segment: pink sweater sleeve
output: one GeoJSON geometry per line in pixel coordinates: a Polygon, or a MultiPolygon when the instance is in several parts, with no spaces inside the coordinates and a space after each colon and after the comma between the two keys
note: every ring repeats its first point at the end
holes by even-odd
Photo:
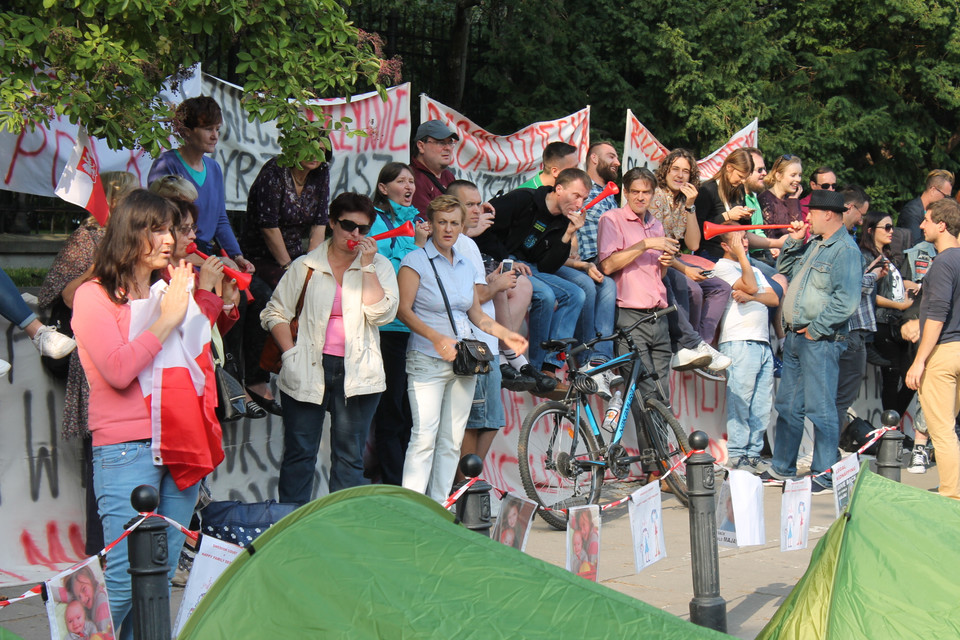
{"type": "Polygon", "coordinates": [[[87,282],[77,290],[71,324],[78,342],[83,345],[92,363],[106,382],[116,389],[125,389],[135,380],[139,372],[152,361],[161,350],[162,344],[153,333],[146,331],[131,342],[126,333],[129,329],[129,307],[125,308],[112,302],[97,282],[87,282]],[[126,322],[120,322],[123,312],[127,315],[126,322]]]}

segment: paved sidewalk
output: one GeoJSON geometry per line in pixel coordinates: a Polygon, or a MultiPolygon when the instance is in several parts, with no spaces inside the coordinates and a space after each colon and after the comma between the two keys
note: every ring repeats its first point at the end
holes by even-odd
{"type": "MultiPolygon", "coordinates": [[[[763,628],[806,570],[813,548],[834,520],[833,495],[812,498],[810,545],[804,550],[781,553],[778,531],[781,489],[774,487],[764,487],[764,499],[767,545],[737,549],[720,548],[721,596],[727,600],[728,633],[740,638],[751,639],[763,628]]],[[[685,619],[689,619],[689,601],[693,597],[690,561],[688,510],[669,494],[663,493],[663,521],[668,557],[637,574],[634,570],[633,546],[629,523],[627,503],[603,512],[599,576],[602,584],[685,619]]],[[[48,623],[41,599],[37,597],[0,609],[0,626],[29,640],[43,640],[50,637],[48,623]]],[[[533,556],[562,567],[565,563],[565,534],[550,527],[536,517],[525,551],[533,556]]],[[[928,490],[938,485],[938,475],[935,467],[923,475],[902,474],[902,483],[928,490]]],[[[613,501],[636,490],[637,484],[604,485],[603,501],[613,501]]],[[[173,617],[179,605],[182,589],[174,589],[171,604],[173,617]]],[[[19,595],[25,589],[14,589],[1,595],[8,597],[19,595]]]]}

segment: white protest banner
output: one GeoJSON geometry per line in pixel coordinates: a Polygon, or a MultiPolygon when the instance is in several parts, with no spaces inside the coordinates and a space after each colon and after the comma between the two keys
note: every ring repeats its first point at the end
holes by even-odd
{"type": "Polygon", "coordinates": [[[542,150],[551,142],[562,141],[578,148],[578,162],[584,163],[589,145],[589,106],[565,117],[555,120],[534,123],[510,135],[500,136],[486,131],[458,112],[421,93],[421,121],[441,120],[461,138],[457,144],[451,169],[458,179],[467,179],[477,184],[484,199],[489,199],[501,192],[509,192],[541,171],[542,150]]]}
{"type": "Polygon", "coordinates": [[[789,479],[785,481],[781,504],[780,528],[781,548],[782,552],[807,548],[810,523],[808,514],[811,497],[811,476],[806,476],[796,480],[789,479]]]}
{"type": "MultiPolygon", "coordinates": [[[[625,171],[635,167],[645,167],[654,172],[670,150],[657,139],[636,117],[628,108],[626,119],[626,129],[624,142],[623,165],[625,171]]],[[[752,122],[732,136],[728,142],[697,163],[701,180],[709,179],[714,175],[728,155],[736,148],[757,146],[758,134],[758,120],[754,118],[752,122]]]]}
{"type": "MultiPolygon", "coordinates": [[[[38,127],[31,131],[28,126],[19,135],[6,131],[0,132],[0,189],[43,196],[54,197],[56,187],[78,138],[78,125],[71,124],[65,116],[57,116],[51,120],[48,127],[38,127]]],[[[143,149],[131,150],[110,150],[104,141],[91,137],[89,141],[89,149],[100,173],[111,171],[128,171],[136,176],[139,184],[144,186],[153,160],[143,149]]],[[[186,98],[200,95],[201,85],[199,72],[195,72],[193,76],[183,81],[178,92],[172,92],[166,88],[160,92],[160,97],[171,105],[175,105],[186,98]]]]}
{"type": "Polygon", "coordinates": [[[635,568],[638,573],[646,567],[666,557],[666,551],[664,533],[661,525],[662,499],[659,483],[653,482],[642,487],[632,494],[628,507],[634,546],[635,568]]]}
{"type": "MultiPolygon", "coordinates": [[[[406,84],[387,89],[388,100],[386,104],[375,91],[355,96],[348,101],[343,98],[316,101],[318,110],[335,121],[345,116],[352,120],[344,130],[332,132],[331,196],[347,191],[354,191],[366,195],[372,195],[378,174],[383,165],[391,161],[409,162],[410,116],[410,84],[406,84]],[[347,135],[347,130],[362,130],[366,135],[347,135]]],[[[223,169],[227,210],[245,210],[248,191],[263,165],[279,153],[278,132],[274,122],[249,121],[241,103],[243,93],[242,88],[204,73],[202,88],[203,95],[209,95],[219,103],[223,112],[224,124],[214,157],[223,169]]]]}
{"type": "MultiPolygon", "coordinates": [[[[371,195],[381,166],[391,160],[409,162],[410,116],[410,87],[408,83],[387,89],[388,100],[385,104],[376,92],[365,93],[348,100],[341,98],[319,101],[320,111],[337,121],[345,115],[353,120],[348,128],[365,131],[367,136],[348,136],[344,130],[332,134],[333,162],[331,177],[331,194],[349,190],[371,195]]],[[[227,210],[245,210],[248,190],[265,162],[280,152],[276,125],[255,120],[250,122],[240,102],[244,92],[237,86],[198,71],[182,84],[180,93],[161,92],[161,97],[173,106],[186,98],[207,95],[213,97],[221,107],[223,114],[221,137],[214,156],[224,172],[227,210]]],[[[52,120],[49,128],[26,129],[18,135],[0,131],[0,189],[51,197],[78,138],[78,127],[62,117],[52,120]]],[[[90,148],[101,173],[109,171],[128,171],[136,175],[139,185],[144,186],[153,160],[143,149],[114,151],[107,148],[106,143],[90,137],[90,148]]]]}
{"type": "Polygon", "coordinates": [[[832,465],[833,473],[832,475],[836,516],[839,518],[843,511],[849,503],[860,468],[859,455],[855,453],[832,465]]]}
{"type": "Polygon", "coordinates": [[[193,563],[187,583],[183,593],[179,610],[174,624],[173,637],[177,636],[199,603],[219,576],[223,573],[232,561],[243,551],[242,547],[218,539],[204,534],[201,538],[200,546],[193,563]]]}

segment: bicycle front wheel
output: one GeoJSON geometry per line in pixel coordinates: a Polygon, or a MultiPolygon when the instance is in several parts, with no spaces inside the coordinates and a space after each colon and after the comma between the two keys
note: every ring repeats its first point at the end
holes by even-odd
{"type": "Polygon", "coordinates": [[[657,456],[656,464],[662,476],[675,465],[679,464],[666,479],[667,484],[682,504],[687,505],[689,501],[685,470],[685,464],[680,462],[686,457],[690,449],[685,431],[666,405],[654,398],[647,398],[642,420],[650,442],[657,456]]]}
{"type": "Polygon", "coordinates": [[[545,521],[556,529],[565,530],[567,525],[567,514],[563,509],[598,503],[605,467],[594,437],[582,418],[577,426],[567,404],[550,400],[539,405],[524,419],[519,436],[518,455],[519,469],[523,485],[528,497],[540,505],[538,512],[545,521]]]}

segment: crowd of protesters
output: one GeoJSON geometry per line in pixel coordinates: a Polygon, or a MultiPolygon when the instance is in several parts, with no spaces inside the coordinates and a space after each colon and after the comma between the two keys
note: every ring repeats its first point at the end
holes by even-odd
{"type": "MultiPolygon", "coordinates": [[[[268,160],[251,188],[242,244],[227,219],[222,171],[213,159],[223,119],[216,101],[202,96],[179,105],[174,124],[181,146],[160,156],[150,172],[150,190],[134,189],[124,179],[110,180],[111,216],[105,229],[86,223],[69,240],[43,288],[42,307],[66,313],[65,332],[76,331],[77,356],[70,358],[64,436],[84,438],[89,488],[88,551],[95,552],[134,515],[127,499],[133,486],[150,477],[161,490],[160,512],[186,523],[198,498],[200,479],[180,472],[176,456],[159,463],[155,407],[144,402],[144,376],[177,332],[184,345],[201,345],[196,365],[206,372],[220,366],[244,386],[240,414],[253,419],[281,415],[284,429],[279,500],[303,505],[316,495],[315,467],[326,416],[329,412],[330,492],[374,481],[402,485],[442,502],[457,479],[457,460],[468,452],[484,458],[505,419],[500,388],[556,398],[568,390],[562,362],[542,341],[608,335],[652,310],[677,305],[678,312],[633,329],[647,367],[666,382],[671,368],[726,382],[728,467],[752,471],[770,485],[795,475],[805,418],[814,424],[814,492],[831,492],[830,470],[869,362],[880,368],[882,407],[904,413],[918,386],[923,413],[908,471],[923,474],[930,462],[925,423],[938,459],[942,494],[960,499],[960,450],[954,428],[959,358],[949,355],[960,338],[960,320],[952,314],[960,297],[960,206],[952,197],[953,175],[943,170],[931,171],[922,194],[899,213],[873,210],[862,186],[840,186],[832,168],[816,167],[805,189],[803,160],[785,153],[768,166],[758,148],[734,149],[711,179],[702,179],[692,151],[673,150],[655,171],[633,168],[620,181],[618,152],[610,142],[593,143],[581,170],[576,148],[559,140],[546,145],[542,172],[518,189],[486,201],[476,186],[449,171],[459,136],[440,121],[427,121],[415,132],[415,160],[385,164],[372,194],[330,193],[327,157],[286,168],[268,160]],[[456,375],[453,363],[463,339],[476,339],[495,355],[490,373],[475,376],[456,375]],[[162,292],[153,321],[131,328],[131,309],[156,291],[162,292]],[[265,356],[271,346],[282,354],[274,398],[265,356]],[[773,405],[778,409],[772,460],[761,457],[773,405]],[[246,295],[224,271],[227,267],[252,276],[246,295]],[[407,224],[413,233],[377,240],[371,236],[407,224]],[[584,206],[599,196],[608,182],[618,182],[621,191],[584,206]],[[738,225],[780,224],[782,229],[739,229],[738,225]]],[[[121,551],[106,573],[114,620],[120,626],[129,610],[129,580],[121,551]]],[[[50,330],[20,310],[15,321],[51,349],[50,330]]],[[[210,446],[201,452],[208,465],[218,463],[219,427],[202,420],[210,446]]],[[[594,376],[598,394],[607,399],[623,378],[610,370],[594,376]]],[[[613,343],[597,343],[583,361],[596,365],[614,357],[613,343]]],[[[217,391],[199,383],[196,415],[206,416],[217,391]]],[[[171,576],[183,536],[171,530],[171,576]]],[[[669,387],[644,380],[642,392],[669,395],[669,387]]],[[[54,357],[68,354],[74,343],[66,337],[54,357]]]]}

